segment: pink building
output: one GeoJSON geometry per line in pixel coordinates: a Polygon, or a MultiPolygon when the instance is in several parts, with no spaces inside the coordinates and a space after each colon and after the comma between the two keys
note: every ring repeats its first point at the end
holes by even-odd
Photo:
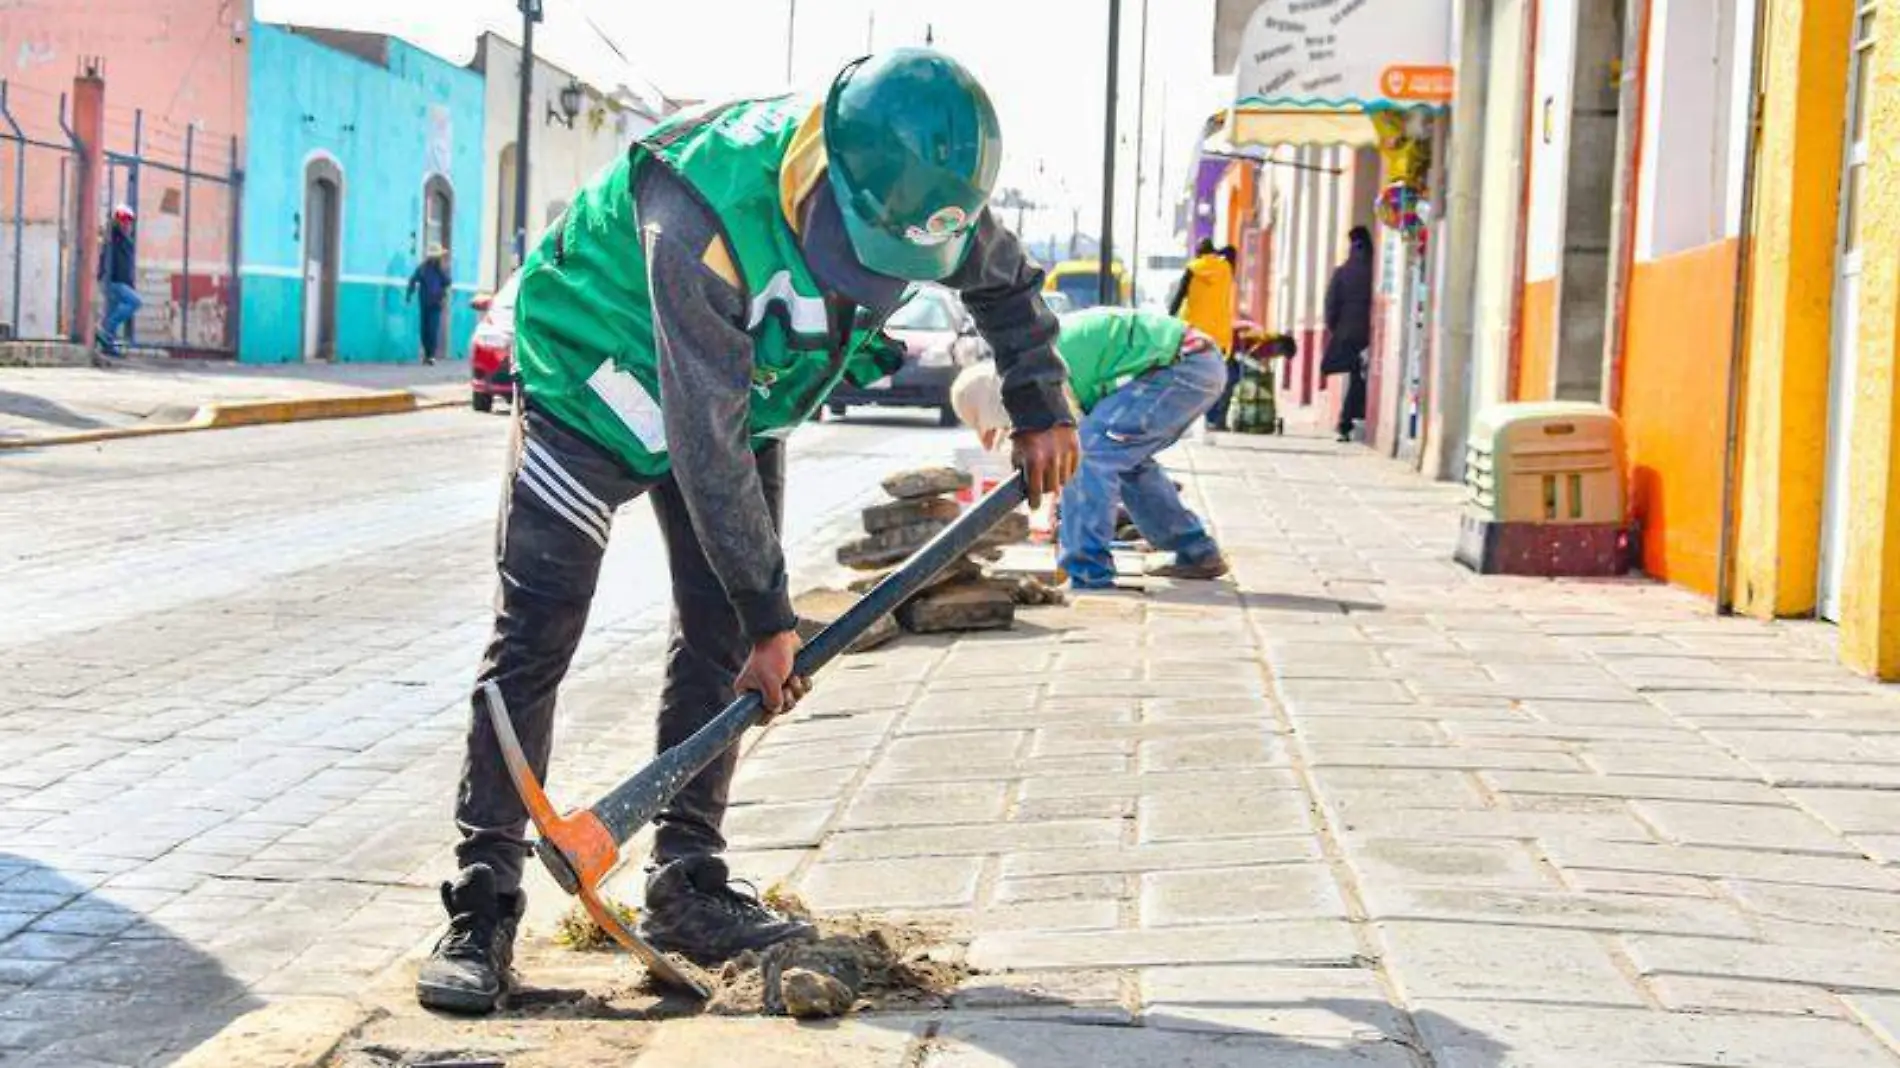
{"type": "Polygon", "coordinates": [[[233,280],[237,191],[224,181],[244,158],[250,0],[14,0],[0,9],[0,66],[11,124],[0,119],[0,320],[22,337],[54,337],[68,325],[77,213],[70,207],[74,163],[60,121],[60,99],[85,64],[98,61],[105,81],[105,147],[108,163],[92,225],[102,225],[112,202],[131,201],[139,214],[139,288],[147,303],[136,325],[141,340],[184,348],[229,349],[236,339],[227,320],[233,280]],[[24,183],[17,178],[24,155],[24,183]]]}

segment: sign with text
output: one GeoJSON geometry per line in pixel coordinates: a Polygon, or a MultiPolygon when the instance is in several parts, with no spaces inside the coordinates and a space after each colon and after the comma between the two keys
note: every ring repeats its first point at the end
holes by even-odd
{"type": "Polygon", "coordinates": [[[1237,101],[1240,106],[1360,112],[1390,107],[1441,107],[1450,102],[1454,78],[1449,62],[1452,40],[1452,0],[1263,0],[1246,25],[1237,72],[1237,101]]]}

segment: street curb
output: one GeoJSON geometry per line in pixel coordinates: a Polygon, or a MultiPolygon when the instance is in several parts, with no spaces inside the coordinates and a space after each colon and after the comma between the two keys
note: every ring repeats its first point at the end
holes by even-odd
{"type": "Polygon", "coordinates": [[[131,438],[148,437],[217,429],[397,414],[462,406],[461,399],[428,398],[407,389],[357,394],[284,400],[246,401],[200,406],[192,418],[181,423],[114,427],[52,434],[22,439],[0,439],[0,451],[103,442],[131,438]]]}
{"type": "Polygon", "coordinates": [[[384,1014],[382,1010],[342,997],[292,997],[270,1002],[231,1021],[224,1028],[173,1062],[173,1068],[228,1068],[239,1065],[261,1068],[318,1068],[352,1035],[384,1014]]]}

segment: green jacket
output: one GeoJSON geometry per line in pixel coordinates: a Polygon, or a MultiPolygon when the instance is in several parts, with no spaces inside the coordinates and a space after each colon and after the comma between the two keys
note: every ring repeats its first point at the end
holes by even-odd
{"type": "Polygon", "coordinates": [[[1115,307],[1097,307],[1060,316],[1061,328],[1057,348],[1069,370],[1071,386],[1082,410],[1089,413],[1102,399],[1136,377],[1177,360],[1188,326],[1184,321],[1159,312],[1115,307]]]}
{"type": "Polygon", "coordinates": [[[857,366],[870,363],[872,331],[841,328],[806,265],[779,204],[778,167],[807,108],[788,99],[745,102],[684,113],[657,127],[584,188],[524,264],[518,299],[516,349],[519,378],[532,403],[617,457],[635,475],[658,478],[669,470],[647,262],[649,247],[634,205],[633,182],[639,168],[655,164],[672,168],[720,222],[751,315],[746,327],[754,345],[750,431],[755,448],[803,423],[850,369],[874,380],[888,371],[857,366]]]}

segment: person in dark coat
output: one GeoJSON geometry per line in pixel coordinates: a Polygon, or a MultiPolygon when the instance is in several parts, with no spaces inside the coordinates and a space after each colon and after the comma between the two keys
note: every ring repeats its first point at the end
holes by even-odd
{"type": "Polygon", "coordinates": [[[440,354],[443,313],[452,288],[452,279],[449,271],[447,251],[440,244],[430,247],[428,256],[416,269],[409,280],[405,299],[414,300],[419,291],[421,296],[420,319],[420,335],[423,363],[433,365],[440,354]]]}
{"type": "Polygon", "coordinates": [[[1339,442],[1350,441],[1355,423],[1365,418],[1367,401],[1367,374],[1365,352],[1370,343],[1373,278],[1371,233],[1364,226],[1355,226],[1349,233],[1349,251],[1347,259],[1333,272],[1325,296],[1325,324],[1327,335],[1321,366],[1322,375],[1348,375],[1345,398],[1340,411],[1337,428],[1339,442]]]}
{"type": "Polygon", "coordinates": [[[119,336],[130,324],[143,302],[136,291],[136,252],[134,231],[137,213],[129,205],[119,204],[113,211],[111,227],[102,246],[98,277],[103,285],[106,309],[96,337],[96,345],[102,354],[116,358],[122,354],[119,336]]]}

